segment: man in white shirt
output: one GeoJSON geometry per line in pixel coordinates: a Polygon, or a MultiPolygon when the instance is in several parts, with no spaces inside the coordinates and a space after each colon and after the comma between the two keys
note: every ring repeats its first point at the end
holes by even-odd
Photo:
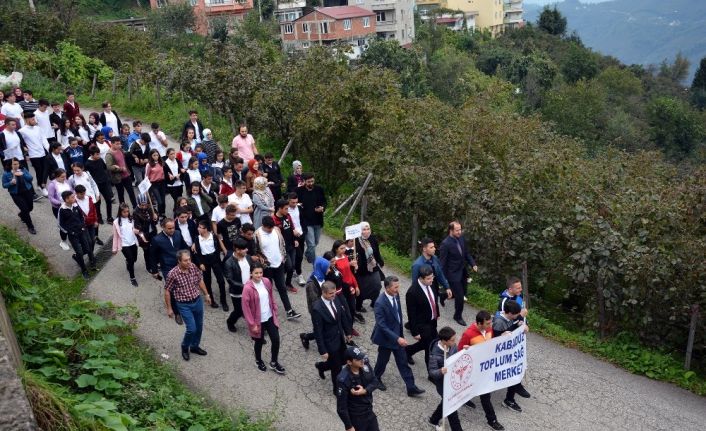
{"type": "Polygon", "coordinates": [[[51,113],[49,109],[49,102],[45,99],[40,99],[38,109],[34,112],[37,124],[42,131],[45,137],[50,144],[52,140],[55,140],[55,135],[54,130],[51,123],[50,117],[51,113]]]}
{"type": "Polygon", "coordinates": [[[49,148],[49,144],[44,132],[37,123],[36,115],[32,112],[24,112],[25,122],[25,126],[19,130],[20,135],[23,137],[32,166],[35,171],[35,179],[44,196],[48,196],[48,192],[46,189],[45,176],[45,157],[48,153],[49,148]]]}
{"type": "Polygon", "coordinates": [[[285,258],[286,254],[283,235],[275,225],[274,219],[270,216],[265,216],[262,220],[262,226],[255,231],[255,241],[260,252],[267,260],[268,266],[265,270],[265,276],[269,278],[276,287],[285,310],[287,319],[294,319],[302,316],[294,310],[291,305],[285,283],[285,258]]]}
{"type": "Polygon", "coordinates": [[[22,117],[23,111],[21,106],[16,103],[16,97],[14,93],[10,92],[5,94],[5,102],[0,109],[0,113],[6,116],[6,118],[13,118],[17,119],[19,123],[19,127],[24,126],[24,121],[22,117]]]}
{"type": "Polygon", "coordinates": [[[217,233],[217,224],[225,217],[226,213],[226,208],[228,204],[228,197],[224,195],[218,195],[216,200],[218,205],[213,208],[211,215],[212,232],[217,233]]]}
{"type": "Polygon", "coordinates": [[[168,142],[165,134],[161,131],[158,123],[151,123],[151,129],[149,133],[151,140],[150,144],[152,148],[156,149],[159,153],[162,158],[166,157],[166,152],[168,148],[168,142]]]}
{"type": "Polygon", "coordinates": [[[302,272],[302,263],[304,255],[304,251],[305,243],[303,235],[303,230],[300,219],[300,209],[296,192],[291,192],[288,196],[288,200],[289,204],[288,208],[288,212],[292,220],[294,229],[294,235],[298,240],[298,245],[296,249],[295,259],[293,263],[295,272],[297,273],[297,281],[300,286],[304,286],[306,282],[302,272]]]}
{"type": "Polygon", "coordinates": [[[238,217],[242,223],[240,224],[253,223],[250,214],[253,210],[253,204],[251,198],[246,192],[246,185],[244,181],[237,180],[234,184],[236,192],[228,196],[228,202],[236,205],[238,217]]]}
{"type": "Polygon", "coordinates": [[[195,231],[196,231],[194,222],[189,219],[189,215],[187,211],[181,211],[177,217],[177,228],[181,233],[183,240],[190,249],[196,236],[195,231]]]}

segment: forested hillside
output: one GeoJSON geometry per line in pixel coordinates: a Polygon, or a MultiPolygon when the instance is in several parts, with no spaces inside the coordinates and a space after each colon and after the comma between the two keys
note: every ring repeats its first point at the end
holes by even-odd
{"type": "MultiPolygon", "coordinates": [[[[317,47],[297,55],[282,55],[274,23],[250,16],[231,34],[218,27],[213,37],[201,38],[184,31],[194,25],[188,7],[164,8],[148,17],[149,32],[135,32],[76,17],[62,22],[50,8],[31,14],[19,3],[2,18],[35,31],[26,38],[9,40],[0,50],[0,68],[40,72],[45,78],[34,81],[49,91],[58,91],[50,79],[86,95],[96,74],[99,91],[110,92],[115,82],[120,111],[139,110],[159,118],[170,112],[169,124],[179,125],[189,107],[201,106],[214,126],[214,136],[226,146],[232,135],[228,124],[246,121],[259,140],[279,149],[292,137],[294,155],[304,161],[336,201],[351,190],[371,171],[374,175],[369,192],[369,218],[382,241],[407,251],[414,219],[424,233],[440,239],[450,218],[462,220],[480,262],[482,282],[494,288],[527,261],[536,300],[569,314],[574,324],[605,337],[619,336],[682,353],[692,304],[706,308],[706,215],[705,120],[706,78],[685,90],[683,82],[689,72],[687,62],[672,51],[670,61],[655,69],[627,65],[585,47],[580,38],[569,35],[561,14],[547,14],[540,23],[492,39],[484,33],[454,33],[445,28],[419,23],[414,47],[405,50],[393,41],[374,41],[360,61],[351,64],[340,51],[317,47]]],[[[697,334],[697,355],[702,359],[706,349],[703,322],[697,334]]],[[[656,366],[648,371],[659,377],[666,367],[656,366]]],[[[688,385],[689,376],[667,377],[688,385]]]]}
{"type": "MultiPolygon", "coordinates": [[[[586,45],[600,52],[617,57],[624,63],[645,65],[656,64],[672,59],[677,52],[681,52],[691,63],[688,75],[689,80],[693,77],[700,59],[706,55],[706,2],[683,0],[615,0],[591,4],[577,0],[567,0],[557,3],[558,9],[568,18],[570,31],[576,31],[586,45]]],[[[543,8],[538,5],[525,3],[525,18],[530,21],[536,21],[543,8]]]]}

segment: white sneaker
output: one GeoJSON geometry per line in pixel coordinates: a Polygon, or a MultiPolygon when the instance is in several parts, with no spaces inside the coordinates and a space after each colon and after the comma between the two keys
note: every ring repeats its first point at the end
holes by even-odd
{"type": "Polygon", "coordinates": [[[63,241],[61,241],[60,244],[59,244],[62,249],[66,251],[70,250],[70,245],[63,241]]]}
{"type": "Polygon", "coordinates": [[[302,274],[298,275],[298,283],[300,286],[304,286],[306,283],[304,278],[302,274]]]}
{"type": "Polygon", "coordinates": [[[468,302],[468,298],[465,296],[463,297],[464,301],[464,302],[468,302]]]}
{"type": "Polygon", "coordinates": [[[42,188],[41,191],[42,195],[46,197],[48,197],[48,190],[46,188],[42,188]]]}

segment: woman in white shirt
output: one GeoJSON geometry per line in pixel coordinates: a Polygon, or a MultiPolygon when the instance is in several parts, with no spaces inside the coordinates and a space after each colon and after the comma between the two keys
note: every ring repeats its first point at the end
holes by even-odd
{"type": "Polygon", "coordinates": [[[74,135],[81,138],[83,142],[83,145],[88,145],[92,138],[92,135],[89,128],[86,123],[83,115],[80,114],[75,117],[75,128],[71,130],[74,135]]]}
{"type": "Polygon", "coordinates": [[[99,150],[100,157],[105,161],[106,155],[110,151],[111,147],[107,137],[105,136],[103,132],[99,130],[94,135],[95,145],[99,150]]]}
{"type": "Polygon", "coordinates": [[[96,132],[100,131],[103,125],[99,121],[99,116],[97,112],[93,112],[89,115],[87,124],[90,134],[90,138],[92,141],[95,137],[96,132]]]}
{"type": "Polygon", "coordinates": [[[136,287],[138,286],[135,276],[134,270],[134,266],[137,259],[138,250],[137,245],[137,236],[141,234],[139,230],[135,228],[133,220],[130,214],[130,208],[126,202],[119,205],[118,217],[113,221],[113,239],[112,254],[114,255],[121,251],[126,261],[126,265],[130,278],[131,284],[136,287]]]}
{"type": "Polygon", "coordinates": [[[225,281],[223,274],[223,268],[221,263],[219,246],[218,241],[209,230],[209,225],[207,221],[200,221],[197,228],[198,232],[198,236],[194,241],[193,246],[194,250],[193,261],[200,268],[203,273],[204,282],[208,293],[212,298],[211,307],[215,309],[219,307],[212,292],[212,282],[211,271],[215,274],[219,289],[220,299],[222,305],[223,311],[229,311],[229,307],[226,300],[225,281]]]}
{"type": "Polygon", "coordinates": [[[279,323],[277,312],[278,307],[273,295],[272,285],[268,279],[263,276],[263,265],[256,261],[250,268],[250,280],[243,286],[242,305],[244,318],[248,325],[248,329],[251,337],[254,341],[254,348],[257,368],[263,372],[267,371],[267,367],[262,359],[262,347],[264,343],[264,335],[266,331],[270,339],[271,349],[271,360],[268,367],[279,374],[285,374],[285,369],[278,363],[278,357],[280,344],[279,323]]]}
{"type": "Polygon", "coordinates": [[[202,178],[201,174],[198,168],[198,160],[195,156],[189,160],[188,167],[185,174],[186,176],[187,184],[190,184],[194,182],[201,182],[202,178]]]}
{"type": "Polygon", "coordinates": [[[250,215],[253,211],[253,204],[251,198],[246,192],[246,182],[239,180],[235,182],[235,193],[228,196],[229,202],[236,204],[238,217],[242,224],[248,223],[252,223],[252,219],[250,215]]]}
{"type": "Polygon", "coordinates": [[[167,149],[165,162],[163,166],[164,170],[165,178],[167,185],[167,192],[172,198],[174,202],[183,194],[183,184],[181,180],[181,174],[186,171],[181,166],[180,162],[176,158],[176,151],[172,148],[167,149]]]}
{"type": "Polygon", "coordinates": [[[64,118],[62,127],[58,131],[59,135],[56,140],[62,144],[62,151],[69,147],[69,138],[75,137],[74,133],[71,130],[71,120],[67,118],[64,118]]]}

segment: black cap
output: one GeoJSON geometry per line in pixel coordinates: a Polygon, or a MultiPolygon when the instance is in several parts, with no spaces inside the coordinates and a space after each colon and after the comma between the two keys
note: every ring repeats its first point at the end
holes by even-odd
{"type": "Polygon", "coordinates": [[[351,360],[355,359],[358,360],[362,360],[366,357],[362,350],[358,347],[349,347],[346,349],[345,356],[346,360],[351,360]]]}

